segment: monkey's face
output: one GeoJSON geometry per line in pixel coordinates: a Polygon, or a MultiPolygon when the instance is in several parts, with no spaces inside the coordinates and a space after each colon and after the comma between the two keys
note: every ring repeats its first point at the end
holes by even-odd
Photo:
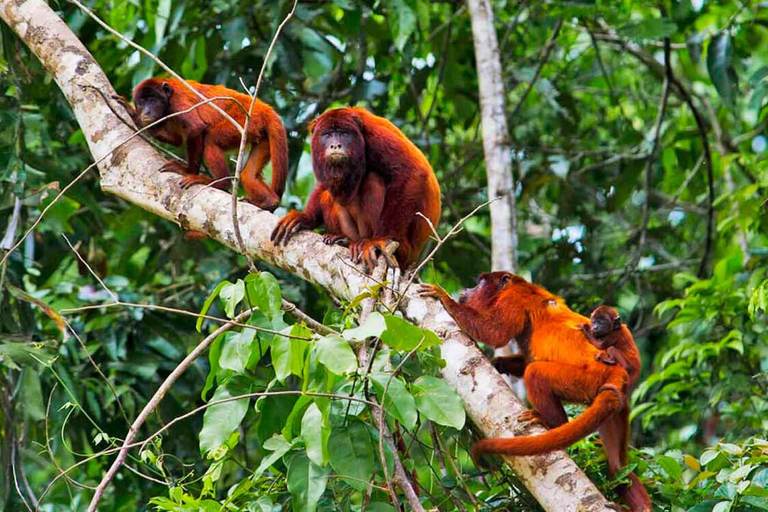
{"type": "Polygon", "coordinates": [[[139,122],[143,128],[144,127],[161,119],[169,114],[171,109],[170,100],[173,94],[173,88],[166,82],[149,81],[148,80],[138,86],[134,93],[134,102],[139,122]]]}
{"type": "Polygon", "coordinates": [[[365,141],[359,121],[349,113],[342,110],[332,110],[325,113],[318,118],[312,127],[311,149],[312,153],[313,167],[319,182],[335,197],[342,202],[353,197],[366,172],[365,147],[365,141]]]}
{"type": "Polygon", "coordinates": [[[590,318],[592,327],[592,333],[595,337],[600,338],[605,336],[616,330],[621,328],[621,319],[617,311],[612,308],[605,306],[601,306],[592,313],[590,318]]]}

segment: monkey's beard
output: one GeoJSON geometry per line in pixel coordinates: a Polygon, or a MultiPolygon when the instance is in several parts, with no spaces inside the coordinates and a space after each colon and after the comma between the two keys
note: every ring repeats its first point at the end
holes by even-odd
{"type": "Polygon", "coordinates": [[[342,204],[347,204],[356,194],[365,174],[365,164],[364,159],[355,159],[346,154],[343,158],[325,158],[322,168],[322,175],[317,176],[322,184],[333,196],[338,201],[342,204]]]}

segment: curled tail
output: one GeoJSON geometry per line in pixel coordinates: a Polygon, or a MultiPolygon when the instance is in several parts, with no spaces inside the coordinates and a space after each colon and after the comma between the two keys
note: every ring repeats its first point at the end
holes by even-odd
{"type": "Polygon", "coordinates": [[[288,174],[288,149],[286,131],[280,118],[276,113],[272,112],[267,124],[267,131],[269,142],[270,154],[272,165],[272,181],[271,188],[277,196],[279,201],[283,194],[287,180],[288,174]]]}
{"type": "Polygon", "coordinates": [[[599,393],[595,400],[581,415],[569,422],[540,435],[511,438],[499,438],[487,439],[476,442],[472,448],[472,455],[474,460],[478,460],[481,455],[487,453],[516,456],[524,456],[540,454],[556,450],[564,449],[595,431],[602,422],[617,411],[621,405],[621,400],[615,390],[608,389],[599,393]]]}

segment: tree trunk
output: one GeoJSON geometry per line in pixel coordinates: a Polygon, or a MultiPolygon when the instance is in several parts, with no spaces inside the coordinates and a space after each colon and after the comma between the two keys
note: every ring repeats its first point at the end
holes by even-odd
{"type": "MultiPolygon", "coordinates": [[[[103,190],[121,197],[159,216],[177,223],[185,229],[202,231],[232,249],[238,250],[232,222],[230,195],[217,189],[196,187],[188,191],[180,189],[178,175],[157,172],[165,161],[151,146],[137,137],[123,144],[134,133],[114,115],[94,87],[109,95],[114,91],[107,78],[87,50],[66,25],[43,0],[0,0],[0,16],[32,50],[55,80],[68,100],[82,129],[93,157],[97,160],[103,190]]],[[[468,416],[483,434],[490,437],[512,437],[518,432],[517,417],[524,409],[486,359],[437,302],[423,299],[411,292],[401,304],[405,316],[416,324],[435,331],[442,339],[442,356],[447,364],[441,376],[455,388],[464,401],[468,416]]],[[[350,299],[360,294],[368,283],[362,272],[350,272],[347,249],[324,245],[321,236],[311,232],[300,232],[286,247],[276,248],[268,238],[278,218],[247,203],[238,202],[239,222],[246,250],[250,255],[286,270],[318,285],[339,298],[350,299]]],[[[588,511],[607,510],[607,502],[592,483],[564,452],[558,451],[543,456],[511,458],[506,460],[546,511],[588,511]]]]}
{"type": "MultiPolygon", "coordinates": [[[[517,227],[516,204],[509,137],[505,104],[505,95],[498,44],[494,24],[494,17],[490,0],[466,0],[471,19],[480,96],[482,129],[489,198],[501,198],[490,204],[492,251],[492,270],[517,272],[517,227]]],[[[525,387],[522,380],[504,376],[519,399],[525,400],[525,387]]],[[[494,356],[499,357],[510,355],[520,349],[513,338],[507,346],[495,349],[494,356]]]]}

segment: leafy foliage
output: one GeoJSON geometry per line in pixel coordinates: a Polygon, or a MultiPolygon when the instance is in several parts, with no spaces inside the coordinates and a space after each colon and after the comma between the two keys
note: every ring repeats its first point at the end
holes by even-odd
{"type": "MultiPolygon", "coordinates": [[[[271,267],[249,274],[245,260],[211,241],[186,241],[177,227],[101,191],[94,171],[72,187],[0,270],[0,463],[0,497],[6,510],[24,509],[11,475],[22,478],[24,499],[38,498],[45,507],[80,509],[112,458],[94,457],[53,482],[61,470],[116,444],[165,377],[218,321],[255,308],[245,324],[221,335],[177,383],[139,434],[141,440],[167,425],[169,429],[129,456],[130,471],[105,496],[104,509],[213,510],[225,509],[392,510],[382,467],[392,465],[392,452],[375,427],[369,397],[380,399],[406,469],[415,474],[425,506],[447,510],[484,504],[490,509],[534,510],[537,504],[511,472],[496,468],[479,480],[465,450],[470,440],[460,399],[439,378],[439,339],[392,314],[371,314],[361,324],[357,311],[363,296],[338,307],[314,286],[271,267]],[[320,333],[283,313],[283,297],[339,334],[320,333]],[[382,340],[370,369],[359,364],[351,345],[373,337],[382,340]],[[140,306],[120,306],[69,249],[64,234],[119,301],[140,306]],[[182,315],[152,305],[203,313],[205,317],[182,315]],[[200,413],[169,424],[199,406],[200,413]]],[[[765,200],[768,195],[765,123],[768,88],[767,12],[762,4],[737,2],[513,2],[493,1],[514,159],[521,272],[556,292],[584,314],[600,303],[615,304],[634,332],[646,364],[634,397],[631,469],[640,475],[659,507],[671,510],[765,510],[768,468],[765,458],[768,284],[765,200]],[[671,70],[676,81],[662,119],[658,153],[650,154],[664,78],[663,39],[671,42],[671,70]],[[688,91],[714,155],[711,167],[703,158],[702,135],[683,91],[688,91]],[[710,178],[716,229],[705,261],[710,178]],[[546,63],[543,51],[558,18],[564,22],[546,63]]],[[[340,0],[335,2],[302,2],[277,43],[259,97],[277,108],[289,132],[291,179],[282,205],[301,208],[314,184],[306,138],[308,120],[330,106],[357,103],[391,119],[425,152],[440,179],[444,205],[441,232],[487,199],[471,20],[459,2],[340,0]]],[[[85,140],[62,94],[23,44],[1,24],[0,87],[0,255],[19,239],[58,191],[92,162],[85,140]]],[[[252,85],[276,27],[290,8],[289,1],[97,0],[88,5],[116,29],[153,52],[185,77],[239,87],[239,78],[252,85]]],[[[421,275],[454,293],[490,267],[490,217],[484,208],[444,245],[421,275]]],[[[54,6],[98,60],[121,95],[158,70],[155,64],[103,30],[70,3],[54,6]]],[[[570,449],[577,461],[608,496],[625,475],[607,481],[600,448],[591,437],[570,449]]]]}

